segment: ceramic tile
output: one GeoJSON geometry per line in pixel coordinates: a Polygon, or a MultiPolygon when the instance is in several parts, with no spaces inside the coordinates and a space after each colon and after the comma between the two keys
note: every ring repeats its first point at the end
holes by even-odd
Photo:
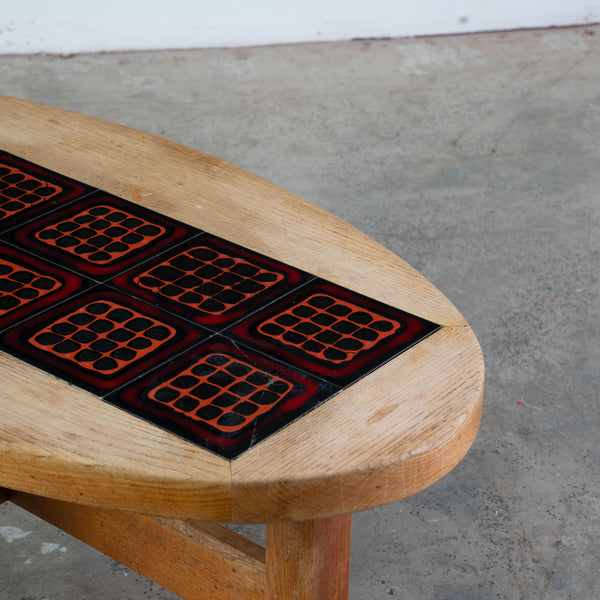
{"type": "Polygon", "coordinates": [[[59,268],[47,262],[4,245],[0,244],[0,330],[80,292],[91,284],[83,278],[59,268]]]}
{"type": "Polygon", "coordinates": [[[196,233],[195,229],[137,205],[104,193],[98,192],[65,208],[41,217],[7,234],[6,238],[9,242],[29,251],[38,254],[94,279],[101,281],[113,276],[119,272],[183,241],[196,233]]]}
{"type": "Polygon", "coordinates": [[[271,359],[224,338],[217,336],[184,355],[176,361],[163,366],[106,398],[111,402],[228,459],[234,458],[249,448],[308,412],[336,392],[338,388],[271,359]]]}
{"type": "Polygon", "coordinates": [[[0,150],[0,232],[4,231],[81,196],[91,192],[92,188],[4,152],[0,150]]]}
{"type": "Polygon", "coordinates": [[[348,385],[427,336],[439,327],[435,324],[387,305],[322,280],[314,280],[299,291],[277,302],[233,327],[231,335],[301,368],[343,386],[348,385]]]}
{"type": "Polygon", "coordinates": [[[170,252],[118,276],[112,283],[116,287],[123,289],[148,301],[158,303],[165,308],[205,326],[218,330],[254,311],[305,282],[310,276],[291,267],[218,238],[204,234],[170,252]]]}
{"type": "Polygon", "coordinates": [[[166,360],[208,335],[199,328],[192,326],[155,307],[104,286],[99,286],[73,300],[47,310],[15,327],[6,330],[0,338],[0,346],[7,351],[39,367],[92,392],[102,395],[123,385],[142,372],[166,360]]]}

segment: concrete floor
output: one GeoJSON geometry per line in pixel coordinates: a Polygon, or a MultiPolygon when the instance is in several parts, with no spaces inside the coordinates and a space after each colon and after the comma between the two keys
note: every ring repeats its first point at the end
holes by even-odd
{"type": "MultiPolygon", "coordinates": [[[[482,427],[471,452],[451,474],[414,498],[355,515],[352,552],[351,599],[382,600],[394,597],[408,600],[559,599],[596,600],[600,597],[600,395],[600,27],[428,38],[243,49],[71,56],[0,57],[0,92],[64,107],[153,132],[201,149],[268,178],[341,216],[402,256],[449,296],[472,324],[486,355],[487,384],[482,427]]],[[[0,600],[168,600],[176,596],[10,505],[0,506],[0,600]]]]}

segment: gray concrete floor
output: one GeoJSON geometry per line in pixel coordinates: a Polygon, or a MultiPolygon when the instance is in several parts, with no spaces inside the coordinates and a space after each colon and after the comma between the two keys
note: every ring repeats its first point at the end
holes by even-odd
{"type": "MultiPolygon", "coordinates": [[[[0,92],[67,108],[153,132],[201,149],[261,175],[334,212],[395,251],[429,278],[455,302],[477,332],[486,357],[487,384],[482,427],[471,452],[451,474],[413,498],[355,515],[352,552],[351,599],[382,600],[392,597],[410,600],[557,599],[597,600],[600,596],[600,403],[600,228],[600,27],[247,49],[66,56],[0,57],[0,92]]],[[[8,504],[0,508],[0,600],[51,600],[174,599],[174,595],[8,504]]]]}

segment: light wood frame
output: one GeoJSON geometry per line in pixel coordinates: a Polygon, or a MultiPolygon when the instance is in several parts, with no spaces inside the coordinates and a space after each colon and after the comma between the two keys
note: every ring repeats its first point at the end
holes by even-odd
{"type": "Polygon", "coordinates": [[[347,598],[351,513],[405,498],[431,485],[454,467],[473,443],[480,421],[484,382],[483,357],[477,339],[461,314],[438,289],[398,257],[356,229],[288,191],[214,157],[155,136],[59,109],[0,95],[0,147],[23,158],[266,255],[440,325],[438,331],[231,462],[192,445],[50,375],[0,352],[0,487],[0,502],[10,500],[149,576],[185,598],[261,598],[283,600],[341,600],[347,598]],[[268,523],[266,551],[211,522],[268,523]],[[165,567],[153,552],[156,538],[169,550],[173,563],[165,567]],[[187,567],[173,568],[183,551],[190,562],[187,567]],[[206,577],[195,577],[196,567],[206,570],[206,577]]]}

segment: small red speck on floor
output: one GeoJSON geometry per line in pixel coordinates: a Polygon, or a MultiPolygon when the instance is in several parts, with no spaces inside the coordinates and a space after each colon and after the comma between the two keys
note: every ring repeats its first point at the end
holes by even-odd
{"type": "Polygon", "coordinates": [[[524,403],[524,401],[523,400],[519,400],[518,403],[518,405],[523,405],[524,403]]]}

